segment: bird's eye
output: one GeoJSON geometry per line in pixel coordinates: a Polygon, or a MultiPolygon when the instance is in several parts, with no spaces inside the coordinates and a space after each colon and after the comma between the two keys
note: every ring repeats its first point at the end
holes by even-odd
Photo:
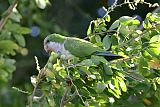
{"type": "Polygon", "coordinates": [[[50,41],[51,40],[47,40],[46,43],[49,43],[50,41]]]}

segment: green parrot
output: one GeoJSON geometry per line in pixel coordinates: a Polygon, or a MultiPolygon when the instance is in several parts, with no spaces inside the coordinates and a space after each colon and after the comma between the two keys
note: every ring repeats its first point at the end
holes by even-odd
{"type": "Polygon", "coordinates": [[[53,51],[54,52],[58,54],[59,55],[63,55],[65,60],[69,59],[67,60],[71,59],[76,56],[77,57],[87,57],[92,55],[103,56],[107,59],[106,60],[110,61],[116,59],[123,58],[123,57],[119,55],[113,54],[109,52],[104,49],[103,49],[88,41],[81,39],[73,37],[66,37],[59,34],[53,33],[55,34],[52,34],[48,36],[44,39],[44,48],[47,53],[49,53],[53,51]]]}

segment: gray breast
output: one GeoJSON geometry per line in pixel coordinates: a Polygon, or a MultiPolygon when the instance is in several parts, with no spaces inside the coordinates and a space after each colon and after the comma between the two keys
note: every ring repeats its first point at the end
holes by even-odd
{"type": "Polygon", "coordinates": [[[64,44],[62,44],[54,42],[50,42],[49,44],[48,42],[48,47],[50,50],[55,52],[56,53],[64,56],[64,59],[72,59],[73,57],[73,56],[69,51],[65,49],[64,44]]]}

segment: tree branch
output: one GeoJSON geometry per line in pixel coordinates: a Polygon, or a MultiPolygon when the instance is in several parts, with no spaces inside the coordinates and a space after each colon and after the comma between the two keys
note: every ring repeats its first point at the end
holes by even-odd
{"type": "Polygon", "coordinates": [[[65,104],[73,100],[75,97],[76,96],[78,95],[76,90],[71,97],[64,102],[65,104]]]}
{"type": "Polygon", "coordinates": [[[2,19],[0,21],[0,31],[1,31],[4,25],[8,19],[10,15],[13,11],[13,9],[17,6],[18,2],[18,0],[14,0],[13,2],[6,11],[6,15],[5,13],[4,17],[2,17],[2,19]]]}
{"type": "Polygon", "coordinates": [[[45,67],[42,69],[40,71],[37,77],[37,81],[34,87],[31,97],[29,104],[29,107],[32,107],[33,105],[33,100],[38,86],[41,81],[45,75],[46,69],[45,70],[46,66],[45,64],[45,67]]]}
{"type": "Polygon", "coordinates": [[[70,90],[72,86],[67,86],[65,89],[64,93],[61,99],[61,102],[60,107],[65,107],[63,106],[67,103],[65,102],[67,94],[70,90]]]}

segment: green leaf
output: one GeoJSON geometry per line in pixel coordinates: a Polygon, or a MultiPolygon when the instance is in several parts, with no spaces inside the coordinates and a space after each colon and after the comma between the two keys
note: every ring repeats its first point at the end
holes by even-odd
{"type": "Polygon", "coordinates": [[[28,28],[20,26],[19,24],[13,23],[9,20],[9,22],[8,20],[5,26],[5,28],[9,31],[14,33],[15,34],[29,34],[31,30],[28,28]]]}
{"type": "Polygon", "coordinates": [[[144,21],[143,22],[143,27],[146,29],[152,28],[152,24],[147,20],[146,20],[144,21]]]}
{"type": "Polygon", "coordinates": [[[106,75],[113,75],[113,71],[112,70],[108,65],[103,63],[103,65],[104,71],[106,75]]]}
{"type": "Polygon", "coordinates": [[[157,77],[153,80],[158,84],[160,84],[160,77],[157,77]]]}
{"type": "Polygon", "coordinates": [[[13,11],[9,17],[13,20],[17,22],[21,22],[20,21],[22,17],[20,13],[16,10],[14,13],[13,11]]]}
{"type": "Polygon", "coordinates": [[[117,20],[110,26],[109,30],[112,30],[118,28],[119,24],[120,26],[119,20],[117,20]]]}
{"type": "Polygon", "coordinates": [[[48,97],[47,99],[50,107],[55,107],[56,104],[55,103],[54,99],[52,97],[48,97]]]}
{"type": "Polygon", "coordinates": [[[75,85],[79,88],[82,88],[85,82],[83,81],[85,80],[80,79],[76,79],[73,81],[75,85]]]}
{"type": "Polygon", "coordinates": [[[155,57],[159,59],[158,55],[160,54],[160,49],[158,48],[150,48],[145,50],[153,57],[155,57]]]}
{"type": "Polygon", "coordinates": [[[120,97],[120,95],[116,93],[116,92],[111,89],[108,88],[108,91],[112,94],[117,98],[119,99],[120,97]]]}
{"type": "Polygon", "coordinates": [[[108,16],[105,16],[105,21],[110,22],[111,18],[110,19],[110,15],[106,15],[108,16]]]}
{"type": "Polygon", "coordinates": [[[117,48],[118,43],[118,39],[114,34],[113,36],[112,34],[111,39],[112,46],[116,46],[117,48]]]}
{"type": "Polygon", "coordinates": [[[98,35],[96,35],[95,38],[96,42],[99,43],[101,42],[101,37],[98,35]]]}
{"type": "Polygon", "coordinates": [[[160,90],[158,90],[155,92],[155,96],[158,100],[159,102],[160,100],[160,90]]]}
{"type": "Polygon", "coordinates": [[[132,33],[129,28],[129,27],[125,25],[121,25],[120,30],[119,28],[119,32],[123,34],[123,35],[127,35],[132,33]]]}
{"type": "Polygon", "coordinates": [[[81,91],[83,96],[88,97],[90,96],[90,92],[88,91],[86,87],[81,87],[80,90],[81,91]]]}
{"type": "Polygon", "coordinates": [[[123,92],[126,92],[127,90],[127,89],[126,85],[124,81],[121,77],[117,77],[119,81],[118,81],[121,89],[122,89],[123,92]]]}
{"type": "Polygon", "coordinates": [[[86,59],[82,61],[75,66],[86,66],[87,67],[94,66],[94,64],[91,59],[86,59]]]}
{"type": "Polygon", "coordinates": [[[150,88],[150,84],[142,83],[140,83],[138,84],[133,88],[139,92],[141,91],[142,92],[147,92],[150,88]]]}
{"type": "Polygon", "coordinates": [[[101,62],[107,64],[108,64],[108,62],[104,57],[100,56],[92,55],[91,58],[92,62],[98,64],[100,63],[98,62],[101,62]]]}
{"type": "Polygon", "coordinates": [[[49,78],[54,78],[55,76],[55,75],[52,71],[48,70],[46,70],[46,76],[51,77],[49,78]]]}
{"type": "Polygon", "coordinates": [[[129,72],[127,72],[126,75],[127,76],[137,81],[142,82],[146,81],[146,78],[142,75],[138,74],[137,72],[131,71],[129,72]]]}
{"type": "Polygon", "coordinates": [[[148,64],[145,58],[141,56],[139,60],[139,62],[138,69],[140,73],[144,76],[148,76],[150,73],[148,69],[148,64]]]}
{"type": "Polygon", "coordinates": [[[14,59],[2,58],[1,56],[0,61],[0,80],[7,82],[10,78],[11,79],[13,71],[17,70],[16,69],[15,65],[13,64],[15,64],[15,60],[14,59]]]}
{"type": "Polygon", "coordinates": [[[0,40],[4,40],[7,39],[5,40],[11,39],[11,31],[10,33],[7,29],[3,29],[5,30],[2,30],[0,36],[0,40]]]}
{"type": "Polygon", "coordinates": [[[67,72],[65,70],[62,70],[58,71],[58,74],[63,78],[65,78],[67,76],[67,72]]]}
{"type": "Polygon", "coordinates": [[[126,25],[127,25],[129,21],[133,19],[132,17],[127,16],[123,16],[119,18],[120,23],[122,23],[126,25]]]}
{"type": "Polygon", "coordinates": [[[17,44],[10,40],[1,40],[0,43],[0,52],[8,54],[15,55],[15,49],[16,51],[18,49],[18,45],[17,44]]]}
{"type": "Polygon", "coordinates": [[[88,75],[91,75],[91,73],[88,68],[89,67],[84,66],[80,66],[79,69],[79,71],[81,74],[84,73],[88,75]]]}
{"type": "Polygon", "coordinates": [[[150,39],[150,43],[153,43],[160,42],[160,35],[156,35],[154,36],[150,39]]]}
{"type": "Polygon", "coordinates": [[[102,93],[106,87],[106,84],[104,83],[97,83],[96,86],[96,92],[98,93],[102,93]]]}
{"type": "Polygon", "coordinates": [[[93,23],[93,21],[91,21],[87,31],[87,36],[88,36],[93,33],[92,32],[91,26],[93,23]]]}
{"type": "Polygon", "coordinates": [[[109,101],[108,96],[107,95],[102,93],[103,94],[99,94],[101,95],[95,97],[96,101],[98,101],[100,103],[108,103],[109,101]]]}
{"type": "MultiPolygon", "coordinates": [[[[131,20],[131,21],[129,25],[138,25],[140,24],[139,20],[135,19],[131,20]]],[[[137,27],[138,26],[136,26],[136,27],[137,27]]]]}
{"type": "Polygon", "coordinates": [[[103,39],[103,46],[104,46],[106,50],[110,49],[111,45],[111,39],[107,34],[103,39]]]}
{"type": "Polygon", "coordinates": [[[21,30],[17,33],[24,34],[28,34],[32,31],[28,28],[24,27],[20,27],[19,30],[21,30]]]}
{"type": "Polygon", "coordinates": [[[19,34],[15,35],[17,34],[13,35],[16,40],[20,46],[25,47],[26,43],[25,42],[25,38],[21,35],[19,34]]]}

